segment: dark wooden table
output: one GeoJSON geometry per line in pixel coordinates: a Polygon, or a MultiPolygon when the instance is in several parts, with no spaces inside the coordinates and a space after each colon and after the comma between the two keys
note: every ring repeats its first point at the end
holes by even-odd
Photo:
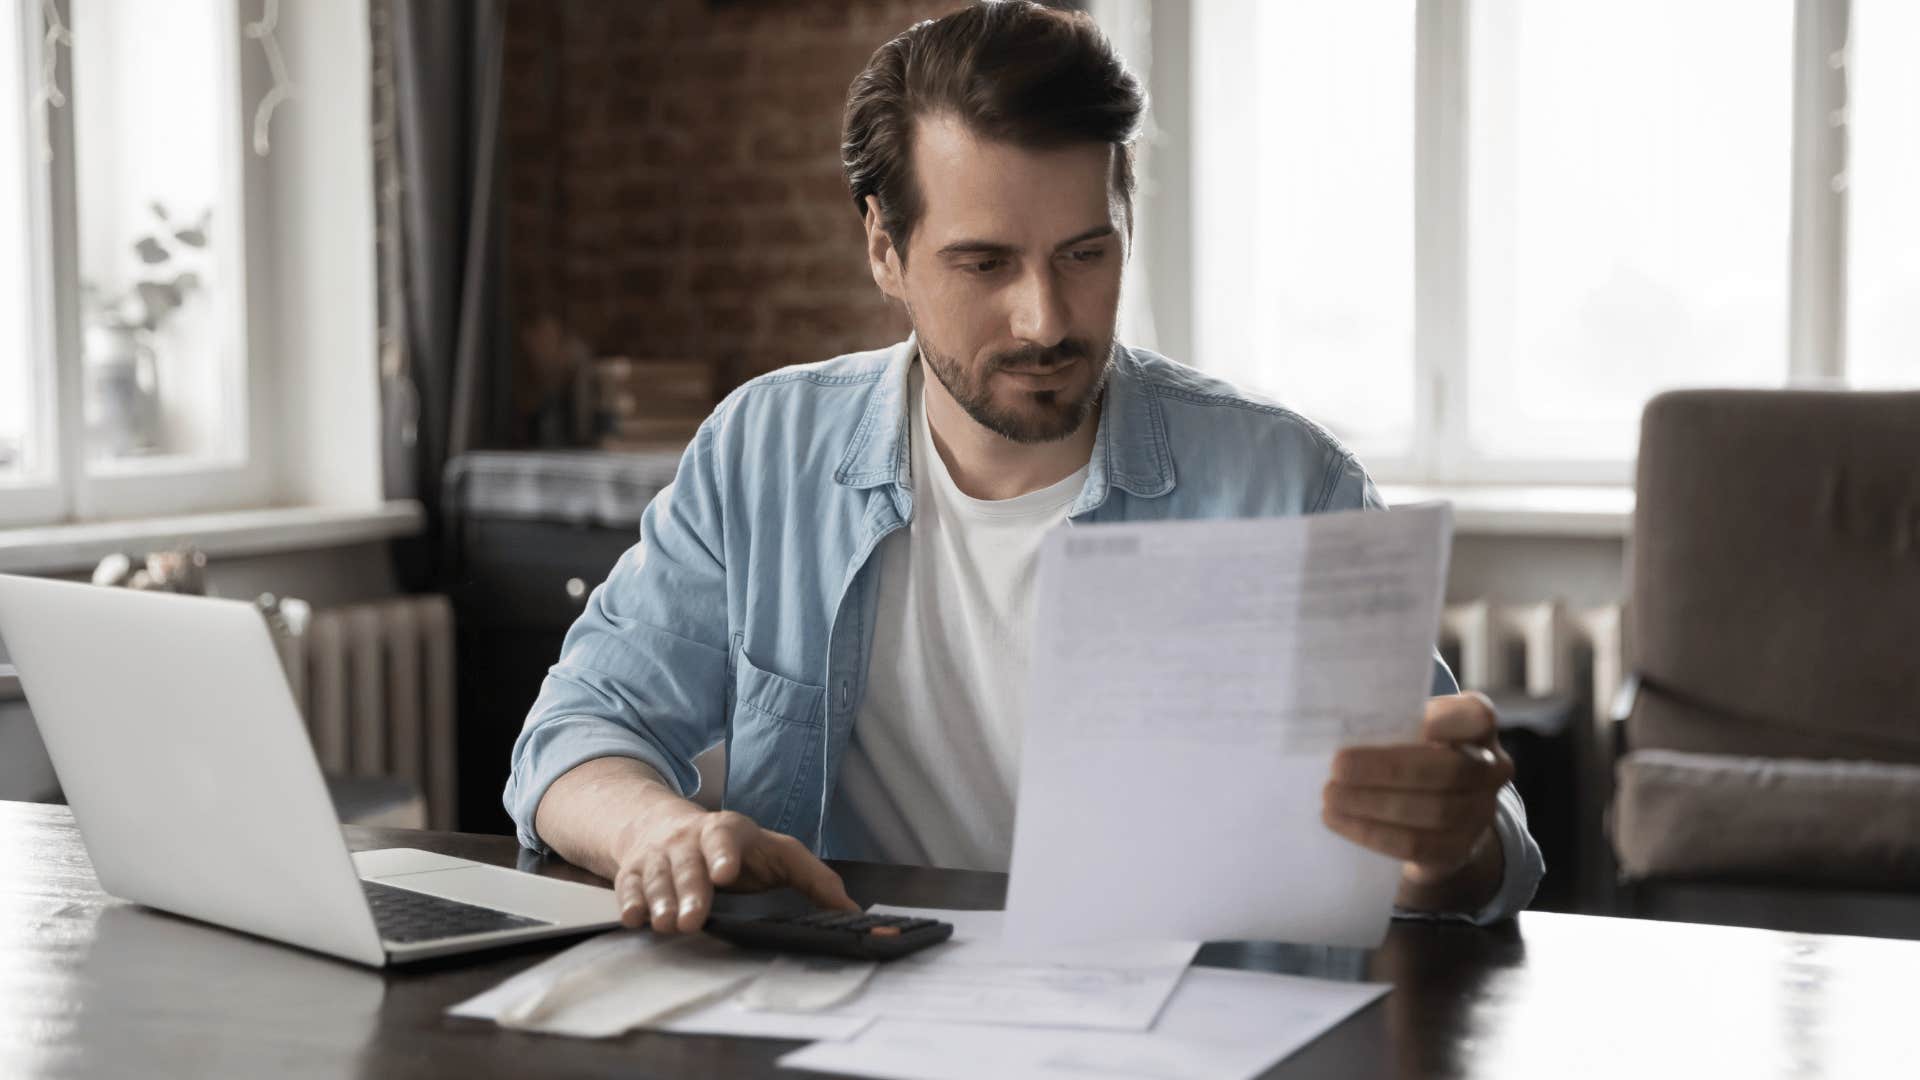
{"type": "MultiPolygon", "coordinates": [[[[1516,923],[1492,929],[1401,921],[1373,952],[1240,944],[1209,944],[1198,962],[1391,981],[1395,990],[1270,1072],[1276,1077],[1609,1077],[1920,1076],[1920,943],[1526,912],[1516,923]]],[[[614,1040],[584,1041],[515,1033],[444,1016],[445,1008],[548,956],[557,945],[444,963],[429,970],[380,973],[128,905],[101,894],[71,816],[64,808],[0,802],[0,1076],[798,1076],[772,1063],[797,1043],[638,1033],[614,1040]]],[[[1005,881],[998,875],[844,863],[848,889],[860,901],[977,909],[1001,904],[1005,881]]],[[[415,846],[544,874],[593,880],[563,864],[531,861],[509,837],[347,828],[352,847],[415,846]]]]}

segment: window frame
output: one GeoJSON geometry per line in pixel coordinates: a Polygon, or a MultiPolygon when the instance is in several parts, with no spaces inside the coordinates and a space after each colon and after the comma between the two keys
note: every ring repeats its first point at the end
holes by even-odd
{"type": "MultiPolygon", "coordinates": [[[[1475,452],[1468,385],[1472,365],[1468,281],[1471,119],[1468,106],[1471,54],[1468,0],[1415,0],[1415,26],[1413,375],[1414,423],[1406,455],[1368,455],[1368,469],[1381,483],[1443,487],[1627,486],[1633,481],[1634,460],[1626,459],[1533,459],[1496,457],[1475,452]]],[[[1852,0],[1796,0],[1793,9],[1793,69],[1791,73],[1789,250],[1782,251],[1781,271],[1787,277],[1786,348],[1788,388],[1843,386],[1846,377],[1847,271],[1847,62],[1852,0]]],[[[1155,126],[1149,159],[1172,171],[1190,169],[1192,138],[1188,133],[1155,126]]],[[[1179,0],[1154,0],[1151,18],[1170,22],[1204,18],[1203,5],[1179,0]]],[[[1177,115],[1186,115],[1188,91],[1157,77],[1151,89],[1158,105],[1172,97],[1177,115]]],[[[1187,21],[1170,38],[1180,50],[1201,31],[1187,21]]],[[[1160,59],[1162,33],[1154,32],[1155,64],[1185,74],[1184,56],[1170,66],[1160,59]]],[[[1198,311],[1193,273],[1189,273],[1185,312],[1198,311]]],[[[1149,224],[1161,213],[1184,213],[1150,205],[1143,216],[1149,224]]],[[[1208,255],[1189,249],[1185,264],[1196,268],[1208,255]]],[[[1150,326],[1171,321],[1159,311],[1150,326]]],[[[1184,349],[1192,339],[1166,342],[1184,349]]]]}
{"type": "MultiPolygon", "coordinates": [[[[1624,486],[1633,483],[1635,459],[1548,459],[1488,456],[1473,447],[1474,418],[1468,388],[1472,357],[1467,270],[1471,240],[1469,206],[1471,118],[1467,104],[1472,58],[1467,0],[1417,0],[1416,83],[1423,89],[1416,107],[1416,295],[1428,300],[1415,311],[1416,426],[1412,462],[1386,461],[1378,472],[1383,482],[1463,486],[1624,486]],[[1423,242],[1431,247],[1427,262],[1418,255],[1423,242]]],[[[1783,253],[1781,272],[1787,276],[1786,347],[1788,387],[1835,385],[1845,377],[1846,253],[1846,187],[1829,182],[1846,171],[1845,52],[1852,0],[1796,0],[1794,5],[1789,226],[1790,250],[1783,253]]]]}
{"type": "MultiPolygon", "coordinates": [[[[65,395],[60,383],[63,365],[56,356],[53,329],[57,299],[52,288],[52,191],[47,169],[33,163],[30,150],[24,164],[27,219],[25,223],[29,289],[28,334],[32,350],[30,375],[36,415],[41,418],[32,431],[35,454],[46,466],[35,473],[0,481],[0,527],[38,523],[62,518],[69,512],[70,494],[62,480],[65,475],[62,443],[66,426],[59,422],[60,403],[65,395]]],[[[19,35],[21,84],[13,89],[21,103],[30,103],[37,86],[33,78],[38,66],[33,47],[43,34],[40,4],[21,2],[13,4],[9,15],[16,20],[19,35]]],[[[23,131],[28,147],[39,145],[48,134],[44,109],[25,108],[23,131]]]]}
{"type": "MultiPolygon", "coordinates": [[[[35,380],[45,418],[34,436],[51,450],[49,473],[36,481],[0,486],[0,527],[138,518],[263,507],[271,503],[279,447],[270,436],[275,372],[267,346],[271,339],[271,262],[262,233],[268,183],[266,161],[247,150],[248,103],[265,91],[268,78],[245,52],[246,15],[239,0],[216,0],[224,27],[219,58],[226,107],[220,120],[229,156],[224,164],[221,196],[232,220],[214,240],[236,271],[220,315],[231,350],[221,374],[228,421],[240,427],[229,452],[89,465],[85,451],[83,415],[83,317],[80,307],[76,146],[71,95],[66,106],[28,109],[29,138],[44,131],[52,160],[29,166],[30,224],[37,323],[34,334],[39,365],[35,380]]],[[[40,0],[6,0],[23,26],[23,72],[38,72],[46,9],[40,0]]],[[[55,70],[63,90],[72,95],[71,50],[55,70]]],[[[48,0],[53,13],[71,27],[71,0],[48,0]]]]}

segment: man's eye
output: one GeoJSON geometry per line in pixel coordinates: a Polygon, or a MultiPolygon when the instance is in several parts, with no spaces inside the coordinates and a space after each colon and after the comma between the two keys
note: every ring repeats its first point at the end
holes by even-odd
{"type": "Polygon", "coordinates": [[[983,275],[992,273],[1002,268],[1007,261],[1002,258],[991,258],[971,262],[964,264],[964,268],[970,273],[983,275]]]}
{"type": "Polygon", "coordinates": [[[1071,262],[1078,264],[1090,264],[1098,261],[1105,256],[1105,248],[1087,248],[1070,251],[1067,256],[1071,262]]]}

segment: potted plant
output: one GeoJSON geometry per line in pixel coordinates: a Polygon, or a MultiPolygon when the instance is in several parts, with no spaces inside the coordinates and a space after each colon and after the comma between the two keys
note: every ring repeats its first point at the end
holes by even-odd
{"type": "Polygon", "coordinates": [[[203,211],[193,223],[176,222],[158,200],[148,205],[155,221],[131,246],[140,268],[125,291],[109,294],[92,281],[81,284],[87,319],[84,340],[86,386],[84,411],[89,449],[94,457],[118,458],[159,452],[162,447],[160,369],[157,353],[160,333],[203,283],[198,272],[185,266],[207,247],[211,210],[203,211]]]}

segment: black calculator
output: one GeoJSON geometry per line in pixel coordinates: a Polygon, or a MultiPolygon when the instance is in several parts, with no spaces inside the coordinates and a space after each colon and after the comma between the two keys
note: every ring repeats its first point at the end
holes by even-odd
{"type": "Polygon", "coordinates": [[[954,924],[926,918],[836,911],[817,911],[797,914],[750,916],[711,914],[705,923],[706,932],[742,947],[877,961],[894,960],[951,938],[954,924]]]}

